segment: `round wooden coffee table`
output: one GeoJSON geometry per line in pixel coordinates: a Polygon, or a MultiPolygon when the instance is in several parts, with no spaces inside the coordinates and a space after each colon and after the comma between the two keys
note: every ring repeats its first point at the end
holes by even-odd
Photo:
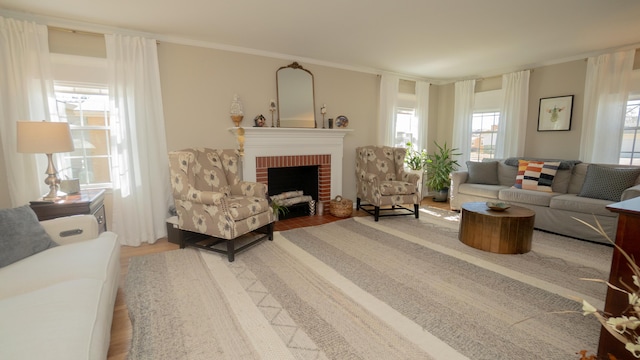
{"type": "Polygon", "coordinates": [[[495,211],[488,208],[485,202],[469,202],[462,205],[461,219],[460,223],[459,240],[466,245],[482,250],[502,254],[522,254],[530,251],[535,217],[535,212],[526,208],[513,205],[505,211],[495,211]]]}

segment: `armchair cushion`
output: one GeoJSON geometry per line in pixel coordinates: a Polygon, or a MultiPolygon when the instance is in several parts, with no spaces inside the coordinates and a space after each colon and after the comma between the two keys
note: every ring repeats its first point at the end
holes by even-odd
{"type": "Polygon", "coordinates": [[[28,204],[20,207],[9,209],[0,209],[0,268],[50,248],[59,245],[53,241],[39,222],[35,213],[28,204]]]}
{"type": "Polygon", "coordinates": [[[251,197],[245,196],[231,196],[226,199],[226,202],[230,214],[234,221],[239,221],[264,212],[269,211],[270,206],[266,198],[251,197]]]}
{"type": "Polygon", "coordinates": [[[384,181],[380,183],[380,192],[382,196],[391,195],[410,195],[416,193],[417,189],[416,183],[411,183],[400,181],[384,181]]]}

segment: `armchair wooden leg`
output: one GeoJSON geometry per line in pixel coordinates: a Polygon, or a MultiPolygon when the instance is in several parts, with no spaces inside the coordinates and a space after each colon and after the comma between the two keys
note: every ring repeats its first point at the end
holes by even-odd
{"type": "Polygon", "coordinates": [[[180,249],[184,249],[186,246],[185,234],[186,235],[181,229],[178,230],[179,238],[179,245],[180,249]]]}
{"type": "Polygon", "coordinates": [[[414,204],[414,208],[415,218],[418,219],[419,217],[419,204],[414,204]]]}
{"type": "Polygon", "coordinates": [[[380,214],[380,208],[379,206],[375,206],[374,213],[374,221],[377,222],[378,222],[380,214]]]}
{"type": "Polygon", "coordinates": [[[360,208],[361,199],[358,197],[357,196],[356,206],[356,210],[357,212],[360,208]]]}
{"type": "Polygon", "coordinates": [[[234,241],[232,240],[227,240],[227,248],[228,260],[229,262],[233,262],[235,259],[235,252],[234,241]]]}
{"type": "Polygon", "coordinates": [[[273,235],[275,224],[274,222],[273,222],[268,225],[268,239],[269,241],[273,241],[273,235]]]}

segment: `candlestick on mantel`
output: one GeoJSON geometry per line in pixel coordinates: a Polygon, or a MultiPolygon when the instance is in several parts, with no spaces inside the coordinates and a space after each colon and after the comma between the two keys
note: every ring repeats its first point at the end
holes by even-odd
{"type": "Polygon", "coordinates": [[[276,103],[274,99],[271,99],[270,102],[269,109],[271,113],[271,127],[274,127],[274,118],[273,120],[274,113],[276,110],[276,103]]]}
{"type": "Polygon", "coordinates": [[[326,109],[326,104],[323,104],[321,108],[322,120],[322,127],[324,130],[325,126],[325,119],[326,109]]]}

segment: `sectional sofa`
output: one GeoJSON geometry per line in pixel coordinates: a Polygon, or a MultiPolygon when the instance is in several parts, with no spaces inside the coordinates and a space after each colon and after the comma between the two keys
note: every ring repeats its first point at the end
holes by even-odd
{"type": "Polygon", "coordinates": [[[591,164],[573,160],[531,159],[525,158],[510,158],[480,162],[467,162],[467,170],[451,173],[450,202],[452,210],[460,210],[463,203],[468,202],[502,201],[535,210],[535,228],[563,235],[604,243],[609,242],[592,229],[574,219],[578,218],[592,224],[599,222],[610,238],[614,240],[617,227],[617,215],[606,209],[607,205],[631,198],[640,196],[640,167],[608,164],[591,164]]]}
{"type": "Polygon", "coordinates": [[[105,231],[98,236],[98,223],[93,215],[81,215],[50,220],[38,223],[35,215],[27,205],[20,208],[0,210],[0,251],[0,359],[52,359],[71,360],[106,359],[109,347],[111,326],[119,279],[120,266],[119,261],[120,246],[115,233],[105,231]]]}

